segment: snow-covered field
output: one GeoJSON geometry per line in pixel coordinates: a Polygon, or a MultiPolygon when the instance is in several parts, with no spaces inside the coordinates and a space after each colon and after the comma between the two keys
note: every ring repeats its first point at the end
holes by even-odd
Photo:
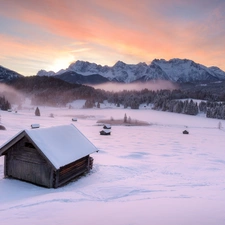
{"type": "MultiPolygon", "coordinates": [[[[17,180],[4,178],[4,158],[0,157],[0,225],[7,225],[21,224],[26,225],[52,225],[61,224],[72,225],[76,224],[81,225],[150,225],[225,225],[225,129],[218,129],[219,120],[205,118],[201,116],[192,116],[154,111],[150,109],[133,110],[119,108],[81,109],[81,103],[74,109],[40,107],[41,117],[34,116],[34,109],[21,110],[16,113],[0,111],[2,125],[6,127],[7,131],[0,131],[0,146],[18,132],[24,129],[30,129],[30,124],[37,123],[42,127],[46,127],[73,123],[100,151],[92,155],[94,162],[93,170],[88,174],[58,189],[48,189],[17,180]],[[133,126],[112,126],[112,134],[108,136],[102,136],[98,134],[102,127],[96,124],[96,120],[112,118],[119,119],[123,118],[125,113],[133,119],[141,120],[149,122],[150,126],[137,127],[133,126]],[[190,131],[189,135],[181,134],[184,129],[190,131]],[[71,122],[73,117],[77,118],[78,122],[71,122]],[[55,118],[50,117],[51,112],[55,118]]],[[[224,127],[225,122],[221,121],[224,127]]]]}

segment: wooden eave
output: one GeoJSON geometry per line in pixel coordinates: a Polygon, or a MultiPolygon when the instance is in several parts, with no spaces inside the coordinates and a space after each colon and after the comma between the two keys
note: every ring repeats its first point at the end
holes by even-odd
{"type": "Polygon", "coordinates": [[[4,153],[6,153],[8,149],[18,142],[19,141],[25,136],[25,131],[20,132],[17,136],[14,137],[2,146],[0,150],[0,156],[5,155],[4,153]]]}

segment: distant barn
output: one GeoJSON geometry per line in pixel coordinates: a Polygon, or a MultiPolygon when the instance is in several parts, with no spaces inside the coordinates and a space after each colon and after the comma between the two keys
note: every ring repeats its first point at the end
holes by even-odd
{"type": "Polygon", "coordinates": [[[189,134],[189,133],[186,129],[185,131],[184,129],[183,134],[189,134]]]}
{"type": "Polygon", "coordinates": [[[64,125],[55,127],[24,130],[20,132],[10,140],[0,147],[0,156],[4,156],[4,173],[5,177],[10,177],[29,182],[38,185],[50,188],[56,188],[63,185],[72,179],[81,174],[88,171],[92,168],[93,158],[88,155],[97,151],[96,147],[73,125],[64,125]]]}
{"type": "Polygon", "coordinates": [[[109,124],[104,124],[103,129],[111,129],[111,125],[109,124]]]}
{"type": "Polygon", "coordinates": [[[103,126],[103,130],[100,131],[100,135],[110,135],[111,133],[111,125],[109,124],[104,124],[103,126]]]}
{"type": "Polygon", "coordinates": [[[2,125],[0,125],[0,130],[6,130],[6,128],[2,125]]]}
{"type": "Polygon", "coordinates": [[[111,130],[109,129],[104,129],[100,131],[100,135],[110,135],[111,134],[111,130]]]}
{"type": "Polygon", "coordinates": [[[31,128],[33,129],[38,128],[41,126],[38,124],[31,124],[31,128]]]}

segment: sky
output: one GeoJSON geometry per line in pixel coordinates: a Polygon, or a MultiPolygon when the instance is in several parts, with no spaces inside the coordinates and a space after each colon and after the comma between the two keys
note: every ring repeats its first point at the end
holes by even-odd
{"type": "Polygon", "coordinates": [[[73,62],[80,60],[92,62],[102,65],[112,66],[119,60],[129,64],[136,64],[143,61],[149,64],[155,59],[164,59],[168,60],[174,58],[189,59],[206,66],[217,66],[225,71],[225,0],[219,0],[106,0],[65,0],[61,1],[53,0],[0,0],[0,65],[18,72],[26,76],[35,75],[40,69],[57,71],[65,69],[73,62]]]}

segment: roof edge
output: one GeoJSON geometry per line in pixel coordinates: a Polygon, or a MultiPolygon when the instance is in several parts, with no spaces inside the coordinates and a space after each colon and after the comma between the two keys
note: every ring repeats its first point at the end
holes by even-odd
{"type": "Polygon", "coordinates": [[[29,135],[26,131],[25,129],[24,131],[25,133],[27,138],[30,140],[35,147],[35,148],[41,155],[50,165],[51,163],[51,165],[56,171],[57,169],[54,165],[42,151],[36,144],[29,135]]]}
{"type": "Polygon", "coordinates": [[[17,142],[23,137],[25,136],[25,130],[23,130],[21,131],[15,135],[10,139],[4,143],[0,146],[0,156],[4,155],[5,151],[17,142]]]}

